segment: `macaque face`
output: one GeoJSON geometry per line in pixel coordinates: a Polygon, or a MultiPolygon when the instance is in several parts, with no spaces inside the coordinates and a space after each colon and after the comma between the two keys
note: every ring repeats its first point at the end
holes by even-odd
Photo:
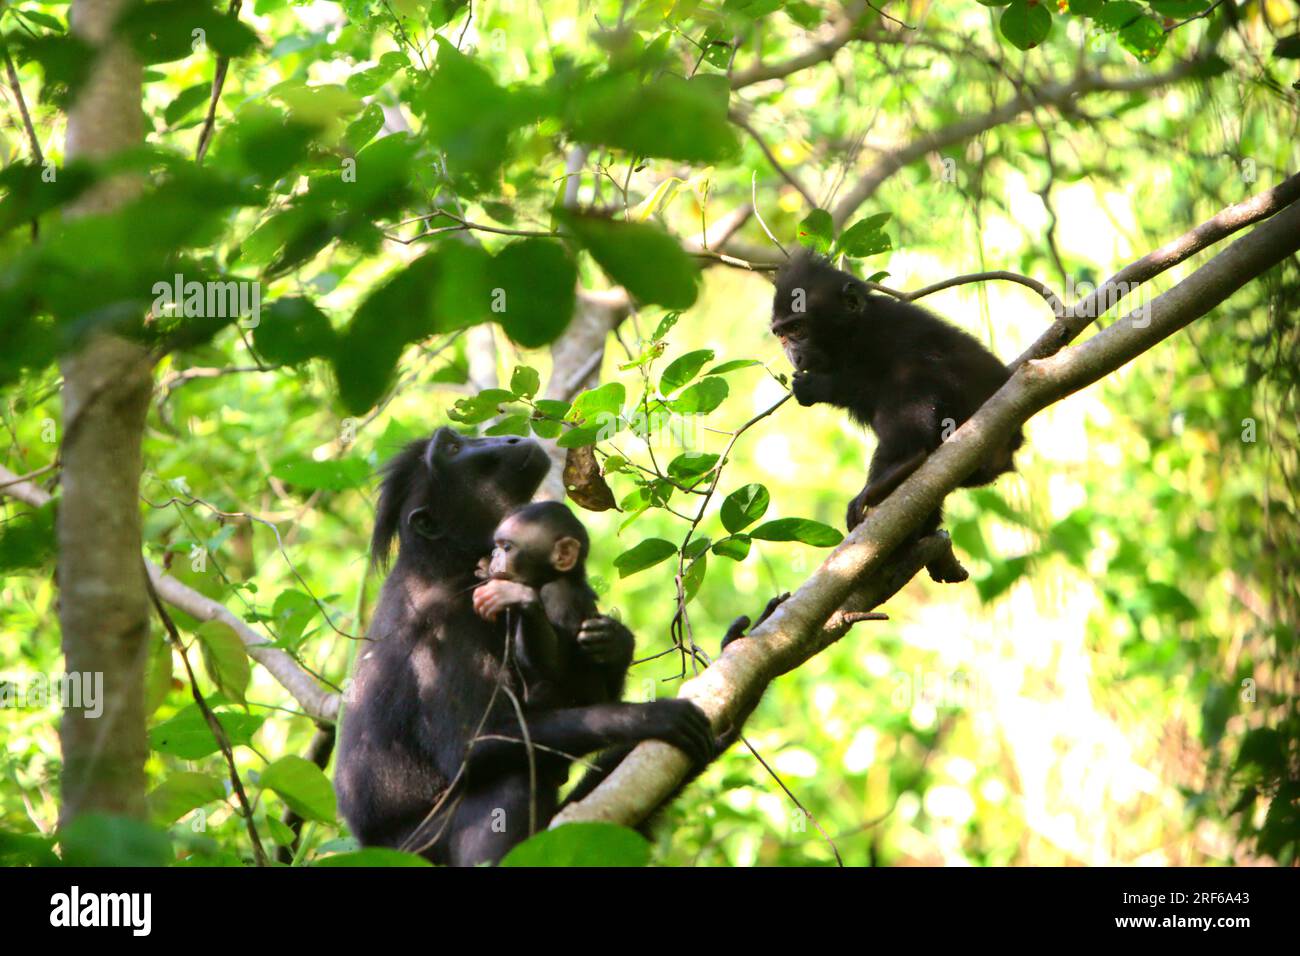
{"type": "Polygon", "coordinates": [[[770,329],[779,339],[782,349],[793,368],[800,372],[823,371],[834,364],[832,357],[839,342],[844,341],[844,326],[853,321],[860,308],[860,290],[851,282],[841,281],[847,277],[831,270],[823,272],[792,268],[790,275],[782,275],[774,298],[770,329]]]}
{"type": "Polygon", "coordinates": [[[488,570],[490,578],[514,581],[534,587],[547,583],[574,569],[578,544],[574,538],[556,535],[541,524],[516,516],[509,516],[499,525],[494,535],[494,547],[489,561],[488,570]]]}

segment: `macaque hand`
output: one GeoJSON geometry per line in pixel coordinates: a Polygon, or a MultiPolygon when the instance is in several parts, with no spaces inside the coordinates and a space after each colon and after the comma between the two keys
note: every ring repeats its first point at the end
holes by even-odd
{"type": "Polygon", "coordinates": [[[577,638],[580,649],[594,662],[600,664],[624,664],[631,660],[635,640],[631,631],[620,622],[608,616],[600,615],[586,620],[582,623],[577,638]]]}
{"type": "Polygon", "coordinates": [[[488,580],[491,576],[489,568],[491,559],[488,555],[479,560],[474,572],[474,576],[477,580],[484,581],[488,580]]]}
{"type": "Polygon", "coordinates": [[[791,389],[798,403],[805,407],[828,401],[829,397],[829,390],[827,386],[827,376],[818,373],[799,370],[792,375],[791,382],[791,389]]]}
{"type": "Polygon", "coordinates": [[[472,599],[475,612],[485,620],[495,621],[504,610],[511,607],[533,607],[539,602],[538,592],[532,588],[517,582],[498,580],[491,580],[477,587],[472,599]]]}

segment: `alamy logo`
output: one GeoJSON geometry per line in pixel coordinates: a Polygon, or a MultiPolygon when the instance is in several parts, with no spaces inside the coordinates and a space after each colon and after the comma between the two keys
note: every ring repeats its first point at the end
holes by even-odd
{"type": "Polygon", "coordinates": [[[77,885],[73,885],[68,893],[56,893],[51,898],[50,924],[55,927],[131,927],[134,936],[148,936],[151,930],[151,893],[81,893],[77,885]]]}
{"type": "Polygon", "coordinates": [[[84,717],[93,719],[101,716],[103,712],[103,672],[74,672],[49,676],[39,672],[25,681],[20,678],[0,679],[0,708],[43,708],[53,701],[60,702],[64,710],[82,710],[84,717]]]}
{"type": "Polygon", "coordinates": [[[248,318],[245,328],[256,328],[260,322],[260,282],[251,281],[185,281],[182,274],[176,273],[171,283],[161,281],[154,284],[151,291],[155,297],[152,306],[153,316],[168,316],[217,318],[248,318]]]}

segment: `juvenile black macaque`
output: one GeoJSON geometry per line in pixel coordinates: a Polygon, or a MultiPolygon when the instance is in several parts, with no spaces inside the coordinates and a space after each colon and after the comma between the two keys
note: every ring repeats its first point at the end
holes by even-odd
{"type": "MultiPolygon", "coordinates": [[[[869,291],[865,282],[832,267],[824,258],[801,251],[777,274],[771,326],[793,367],[792,392],[803,407],[825,402],[846,409],[855,420],[870,427],[878,438],[864,489],[849,503],[846,520],[850,531],[863,520],[868,509],[877,506],[992,395],[1010,378],[1005,365],[976,339],[920,307],[869,291]]],[[[1024,441],[1019,429],[961,483],[965,487],[984,485],[1013,468],[1012,454],[1024,441]]],[[[917,537],[937,531],[943,517],[939,508],[918,529],[917,537]]]]}
{"type": "Polygon", "coordinates": [[[510,514],[494,531],[494,547],[486,570],[489,580],[474,592],[474,610],[486,620],[495,620],[505,612],[509,620],[508,637],[514,641],[514,653],[521,670],[529,709],[582,706],[621,700],[634,646],[634,636],[621,622],[598,613],[596,595],[587,581],[585,565],[590,545],[586,528],[562,502],[546,501],[526,505],[510,514]]]}

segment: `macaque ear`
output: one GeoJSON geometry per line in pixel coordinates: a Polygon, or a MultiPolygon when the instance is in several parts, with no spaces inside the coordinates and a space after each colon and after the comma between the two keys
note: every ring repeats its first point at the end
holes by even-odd
{"type": "Polygon", "coordinates": [[[849,312],[860,313],[866,308],[866,295],[855,283],[849,282],[842,287],[841,296],[844,306],[849,312]]]}
{"type": "Polygon", "coordinates": [[[566,573],[572,571],[578,562],[581,551],[580,541],[572,537],[561,537],[556,541],[552,551],[551,562],[557,572],[566,573]]]}

